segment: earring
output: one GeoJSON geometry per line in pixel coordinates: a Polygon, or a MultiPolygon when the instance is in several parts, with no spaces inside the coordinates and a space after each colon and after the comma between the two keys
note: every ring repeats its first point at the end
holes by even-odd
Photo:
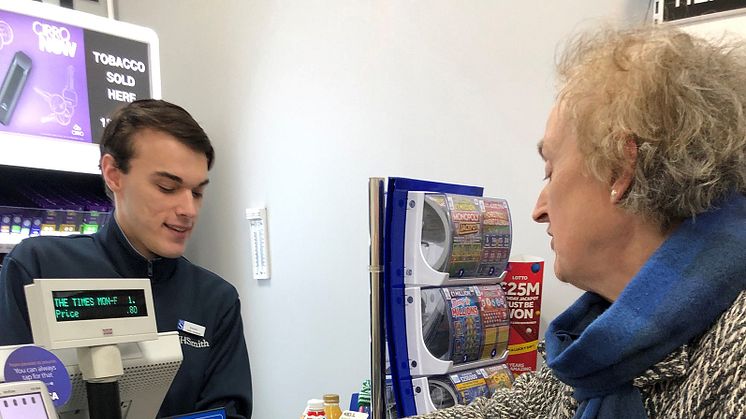
{"type": "Polygon", "coordinates": [[[612,202],[616,201],[617,194],[618,194],[617,190],[613,189],[611,192],[611,200],[612,202]]]}

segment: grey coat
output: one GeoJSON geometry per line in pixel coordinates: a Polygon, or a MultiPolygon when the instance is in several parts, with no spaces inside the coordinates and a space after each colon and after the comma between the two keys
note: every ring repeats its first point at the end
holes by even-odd
{"type": "MultiPolygon", "coordinates": [[[[746,290],[739,295],[729,310],[723,313],[707,332],[687,345],[682,346],[634,380],[633,384],[640,389],[649,418],[746,418],[746,290]]],[[[421,419],[499,419],[538,418],[571,419],[577,408],[577,401],[572,397],[573,389],[560,381],[547,366],[534,373],[526,373],[518,377],[511,390],[500,390],[489,399],[479,398],[467,406],[457,406],[425,415],[415,416],[421,419]]]]}

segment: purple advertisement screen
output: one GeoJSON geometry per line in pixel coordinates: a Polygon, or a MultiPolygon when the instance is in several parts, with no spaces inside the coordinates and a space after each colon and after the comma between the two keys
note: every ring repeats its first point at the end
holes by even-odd
{"type": "Polygon", "coordinates": [[[0,78],[3,82],[0,92],[0,130],[85,142],[92,142],[89,114],[84,37],[82,29],[48,20],[0,10],[0,78]]]}

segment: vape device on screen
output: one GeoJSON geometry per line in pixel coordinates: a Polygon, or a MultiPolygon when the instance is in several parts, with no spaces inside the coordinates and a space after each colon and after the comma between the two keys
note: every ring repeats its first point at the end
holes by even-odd
{"type": "Polygon", "coordinates": [[[14,110],[19,99],[31,68],[32,63],[31,58],[21,51],[17,51],[12,61],[6,74],[0,91],[0,122],[4,125],[8,125],[14,110]]]}

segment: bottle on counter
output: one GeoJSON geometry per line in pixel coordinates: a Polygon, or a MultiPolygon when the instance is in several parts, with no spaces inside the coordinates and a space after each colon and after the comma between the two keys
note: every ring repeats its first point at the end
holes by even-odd
{"type": "Polygon", "coordinates": [[[326,394],[323,396],[325,415],[326,413],[326,419],[338,419],[342,416],[342,411],[339,405],[339,394],[326,394]]]}
{"type": "Polygon", "coordinates": [[[324,401],[319,399],[311,399],[308,400],[306,409],[301,419],[327,419],[324,409],[324,401]]]}

